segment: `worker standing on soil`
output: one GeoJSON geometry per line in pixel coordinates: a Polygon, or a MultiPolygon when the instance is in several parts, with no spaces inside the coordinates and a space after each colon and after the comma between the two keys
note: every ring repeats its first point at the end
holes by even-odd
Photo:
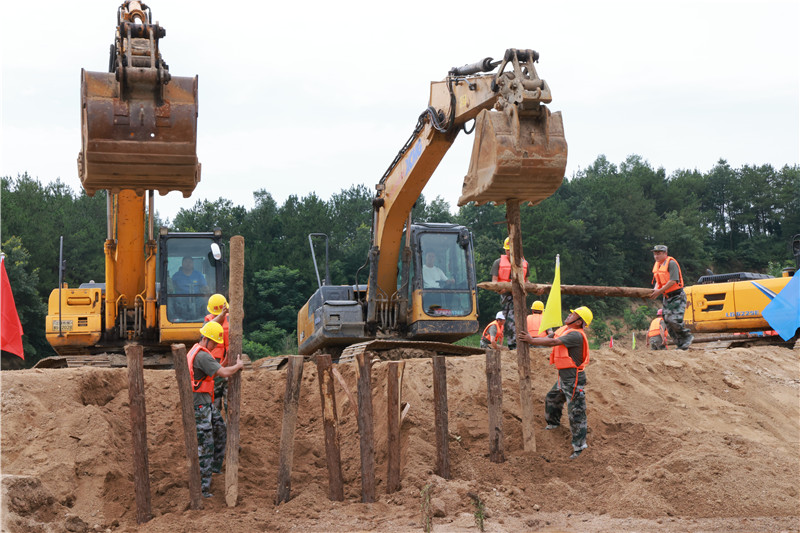
{"type": "Polygon", "coordinates": [[[667,348],[667,331],[662,316],[663,312],[660,308],[657,312],[657,317],[651,322],[648,334],[648,343],[651,350],[662,350],[667,348]]]}
{"type": "Polygon", "coordinates": [[[572,310],[561,327],[551,336],[534,338],[528,332],[519,332],[518,340],[534,346],[549,346],[553,347],[550,357],[550,364],[555,364],[558,371],[558,381],[547,394],[545,400],[545,418],[547,422],[546,429],[551,430],[560,427],[563,405],[567,401],[567,410],[572,436],[573,452],[569,459],[576,459],[587,446],[586,441],[587,427],[585,391],[586,379],[584,370],[589,361],[589,347],[584,328],[590,326],[594,315],[588,307],[583,306],[572,310]]]}
{"type": "Polygon", "coordinates": [[[527,318],[527,330],[530,335],[535,338],[538,337],[543,337],[547,335],[547,332],[539,333],[542,318],[542,314],[545,308],[544,303],[539,300],[537,300],[532,303],[531,309],[532,313],[527,318]]]}
{"type": "Polygon", "coordinates": [[[186,355],[192,384],[194,409],[198,444],[198,452],[201,475],[201,487],[204,498],[212,497],[210,490],[212,473],[220,473],[223,463],[227,436],[225,423],[220,413],[213,404],[214,386],[214,377],[229,378],[244,367],[239,354],[235,364],[231,366],[221,366],[211,353],[216,346],[224,342],[223,326],[213,321],[205,324],[200,330],[202,337],[186,355]]]}
{"type": "MultiPolygon", "coordinates": [[[[228,314],[229,308],[227,300],[223,294],[214,294],[208,299],[207,308],[209,313],[205,318],[204,322],[208,322],[213,321],[220,324],[223,328],[223,343],[217,344],[211,352],[214,357],[221,366],[226,366],[227,362],[227,356],[229,345],[229,327],[228,314]]],[[[222,412],[223,406],[223,400],[226,396],[227,390],[227,379],[217,377],[214,381],[214,403],[218,411],[222,412]]]]}
{"type": "Polygon", "coordinates": [[[504,332],[503,334],[505,318],[503,311],[499,311],[496,315],[496,320],[488,324],[483,333],[480,343],[481,348],[486,348],[490,347],[495,350],[503,344],[504,332]]]}
{"type": "MultiPolygon", "coordinates": [[[[508,347],[513,351],[516,347],[516,341],[514,307],[512,291],[509,289],[500,292],[502,310],[503,310],[505,318],[505,335],[508,339],[508,347]]],[[[491,270],[492,282],[511,282],[511,269],[510,242],[508,236],[503,243],[504,254],[494,262],[491,270]]],[[[522,263],[524,270],[524,281],[527,281],[528,273],[528,262],[523,258],[522,263]]]]}
{"type": "Polygon", "coordinates": [[[683,324],[687,299],[683,289],[684,285],[681,268],[676,260],[668,255],[668,247],[664,245],[656,245],[652,250],[655,262],[652,270],[654,288],[650,298],[654,299],[661,295],[663,299],[663,318],[669,332],[679,349],[684,350],[688,349],[693,340],[693,335],[683,324]]]}

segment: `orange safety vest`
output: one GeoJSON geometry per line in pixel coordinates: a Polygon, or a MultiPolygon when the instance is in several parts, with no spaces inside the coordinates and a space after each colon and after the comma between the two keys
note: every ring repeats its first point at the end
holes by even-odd
{"type": "Polygon", "coordinates": [[[663,327],[663,317],[657,317],[651,322],[649,330],[647,336],[648,338],[660,336],[666,346],[667,341],[664,328],[663,327]]]}
{"type": "MultiPolygon", "coordinates": [[[[511,281],[511,264],[508,255],[505,254],[500,257],[500,263],[498,273],[498,282],[507,282],[511,281]]],[[[526,260],[522,258],[522,262],[524,269],[524,276],[527,280],[528,270],[528,264],[526,260]]]]}
{"type": "Polygon", "coordinates": [[[187,354],[187,361],[189,369],[193,392],[210,394],[213,403],[214,397],[214,382],[213,377],[207,376],[200,380],[195,380],[193,364],[197,354],[201,351],[211,354],[208,350],[197,343],[192,348],[187,354]]]}
{"type": "Polygon", "coordinates": [[[589,349],[588,340],[583,329],[571,329],[565,325],[558,329],[554,334],[554,338],[558,338],[573,331],[579,331],[583,338],[583,346],[582,351],[583,359],[579,367],[569,355],[567,347],[562,344],[554,346],[550,359],[550,364],[555,364],[557,369],[577,368],[577,372],[582,372],[589,361],[589,349]]]}
{"type": "Polygon", "coordinates": [[[481,337],[491,344],[491,339],[489,335],[489,330],[493,324],[497,327],[497,334],[495,340],[497,344],[501,345],[504,338],[504,328],[498,324],[496,320],[487,325],[481,337]]]}
{"type": "Polygon", "coordinates": [[[664,295],[670,294],[683,288],[684,284],[682,273],[679,263],[672,257],[668,256],[662,263],[655,263],[652,270],[653,276],[653,281],[656,289],[659,289],[667,284],[670,280],[668,265],[669,265],[669,261],[674,261],[679,270],[679,279],[675,285],[668,291],[664,295]]]}
{"type": "Polygon", "coordinates": [[[529,334],[533,337],[543,337],[548,336],[546,332],[539,333],[542,317],[542,313],[533,313],[527,316],[527,330],[529,334]]]}
{"type": "MultiPolygon", "coordinates": [[[[229,325],[228,316],[226,315],[222,323],[223,329],[223,338],[224,342],[220,344],[218,343],[210,352],[218,361],[222,362],[227,354],[229,343],[229,325]]],[[[206,323],[213,320],[218,315],[208,314],[205,318],[206,323]]]]}

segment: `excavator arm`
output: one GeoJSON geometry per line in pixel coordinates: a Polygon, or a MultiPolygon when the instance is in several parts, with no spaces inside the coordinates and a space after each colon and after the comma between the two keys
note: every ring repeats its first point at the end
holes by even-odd
{"type": "Polygon", "coordinates": [[[551,101],[550,89],[546,82],[538,77],[534,64],[539,57],[536,51],[508,49],[502,61],[493,62],[491,58],[451,70],[445,80],[431,83],[429,107],[420,115],[416,128],[377,186],[373,227],[373,254],[377,256],[375,281],[382,292],[392,294],[396,289],[399,256],[404,225],[424,187],[459,133],[470,120],[475,120],[475,137],[469,170],[464,180],[459,205],[474,201],[479,204],[488,202],[503,203],[510,199],[537,203],[553,194],[561,184],[566,166],[567,148],[560,112],[551,114],[545,105],[551,101]],[[496,73],[484,74],[496,68],[496,73]]]}

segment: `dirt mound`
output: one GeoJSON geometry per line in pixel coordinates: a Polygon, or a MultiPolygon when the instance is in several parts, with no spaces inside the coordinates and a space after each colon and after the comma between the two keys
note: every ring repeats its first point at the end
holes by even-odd
{"type": "MultiPolygon", "coordinates": [[[[376,362],[373,368],[377,486],[377,503],[361,505],[359,447],[356,416],[347,396],[337,389],[346,501],[330,502],[327,498],[327,476],[319,394],[315,365],[305,364],[294,453],[291,502],[274,506],[285,371],[249,370],[243,375],[242,388],[239,487],[240,504],[231,510],[224,503],[224,475],[214,476],[212,493],[203,511],[188,511],[188,487],[177,386],[173,371],[144,371],[153,520],[141,526],[136,525],[126,370],[118,369],[27,370],[2,373],[2,458],[3,530],[26,532],[53,531],[281,531],[422,530],[422,501],[430,503],[434,531],[476,531],[472,492],[486,504],[486,531],[642,531],[797,531],[800,527],[800,350],[775,347],[651,352],[617,348],[594,351],[587,373],[589,447],[576,461],[570,461],[569,426],[544,432],[543,397],[556,378],[543,350],[532,350],[532,374],[537,414],[536,453],[522,452],[515,353],[503,354],[504,423],[506,463],[494,464],[488,460],[488,427],[484,356],[451,357],[447,363],[451,468],[452,480],[436,477],[431,360],[408,360],[402,394],[412,406],[402,428],[402,489],[386,495],[386,362],[376,362]]],[[[350,364],[339,367],[346,381],[355,392],[355,370],[350,364]]]]}

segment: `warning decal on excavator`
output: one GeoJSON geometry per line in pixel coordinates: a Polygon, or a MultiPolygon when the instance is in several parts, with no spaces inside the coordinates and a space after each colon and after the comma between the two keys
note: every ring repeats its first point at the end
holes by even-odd
{"type": "MultiPolygon", "coordinates": [[[[61,320],[60,323],[60,331],[72,331],[73,327],[73,320],[61,320]]],[[[52,327],[52,331],[59,331],[59,320],[53,320],[52,327]]]]}
{"type": "Polygon", "coordinates": [[[401,178],[405,179],[410,172],[421,155],[423,151],[422,140],[418,139],[410,149],[408,157],[403,161],[403,166],[401,170],[401,178]]]}

